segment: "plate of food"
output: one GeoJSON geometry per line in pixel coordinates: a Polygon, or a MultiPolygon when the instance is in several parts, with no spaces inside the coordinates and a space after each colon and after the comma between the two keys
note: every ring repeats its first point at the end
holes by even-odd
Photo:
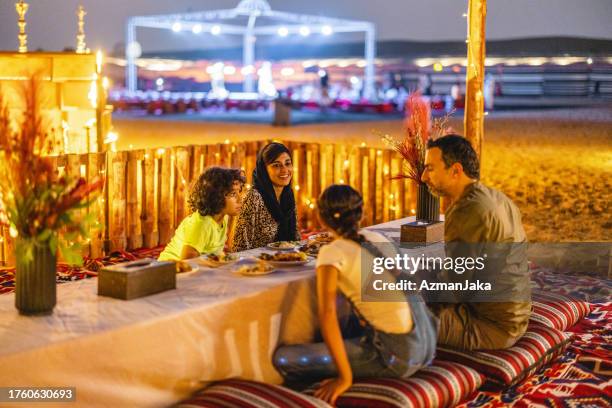
{"type": "Polygon", "coordinates": [[[194,268],[191,264],[186,261],[176,261],[175,263],[176,269],[176,273],[184,273],[191,272],[197,269],[198,268],[194,268]]]}
{"type": "Polygon", "coordinates": [[[274,267],[268,263],[262,262],[256,263],[251,263],[243,265],[236,269],[234,272],[245,276],[260,276],[269,274],[275,271],[274,267]]]}
{"type": "Polygon", "coordinates": [[[241,258],[236,254],[228,254],[222,253],[220,254],[210,254],[202,256],[197,258],[197,262],[205,266],[214,267],[218,267],[231,264],[239,260],[241,258]]]}
{"type": "Polygon", "coordinates": [[[285,251],[290,250],[294,250],[300,245],[300,241],[277,241],[279,242],[274,242],[267,245],[267,248],[277,250],[285,251]]]}
{"type": "Polygon", "coordinates": [[[313,240],[313,241],[322,243],[326,244],[332,242],[334,239],[331,233],[327,232],[322,232],[320,233],[310,237],[309,240],[313,240]]]}
{"type": "Polygon", "coordinates": [[[309,260],[307,254],[303,252],[290,252],[284,251],[282,252],[276,252],[275,254],[263,253],[259,255],[258,259],[276,267],[299,266],[305,265],[309,260]]]}
{"type": "Polygon", "coordinates": [[[317,256],[319,251],[321,247],[333,241],[333,236],[327,232],[323,232],[311,237],[310,237],[306,244],[303,245],[298,249],[312,256],[317,256]]]}

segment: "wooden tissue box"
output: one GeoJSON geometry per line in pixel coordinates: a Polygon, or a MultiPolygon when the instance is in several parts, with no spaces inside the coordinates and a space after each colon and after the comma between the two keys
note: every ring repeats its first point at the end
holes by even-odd
{"type": "Polygon", "coordinates": [[[400,239],[401,243],[412,244],[410,243],[419,244],[425,244],[425,245],[442,241],[444,238],[444,222],[442,221],[430,223],[426,223],[416,221],[401,225],[401,235],[400,239]]]}
{"type": "Polygon", "coordinates": [[[128,300],[134,299],[176,288],[176,266],[174,262],[160,261],[150,258],[123,263],[105,267],[99,271],[98,278],[98,295],[111,297],[119,299],[128,300]]]}

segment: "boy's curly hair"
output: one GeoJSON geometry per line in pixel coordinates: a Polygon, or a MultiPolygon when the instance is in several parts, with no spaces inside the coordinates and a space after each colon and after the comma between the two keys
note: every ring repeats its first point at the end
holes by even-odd
{"type": "Polygon", "coordinates": [[[188,200],[189,207],[193,212],[197,211],[203,216],[210,215],[212,216],[220,213],[225,206],[225,198],[227,194],[231,193],[234,185],[237,182],[244,186],[246,180],[242,171],[238,169],[218,167],[209,167],[202,173],[192,187],[188,200]]]}

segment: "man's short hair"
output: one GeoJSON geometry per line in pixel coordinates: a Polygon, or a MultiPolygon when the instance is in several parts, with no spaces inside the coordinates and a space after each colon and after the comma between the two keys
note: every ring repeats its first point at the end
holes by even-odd
{"type": "Polygon", "coordinates": [[[456,163],[460,163],[465,173],[469,178],[479,180],[480,176],[480,166],[478,157],[474,149],[468,140],[461,136],[454,134],[449,134],[434,140],[428,140],[427,149],[438,148],[442,151],[442,158],[447,168],[456,163]]]}

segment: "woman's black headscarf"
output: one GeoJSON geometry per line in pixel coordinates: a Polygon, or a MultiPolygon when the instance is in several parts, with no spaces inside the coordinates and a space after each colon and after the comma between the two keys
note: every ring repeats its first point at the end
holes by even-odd
{"type": "Polygon", "coordinates": [[[258,154],[256,167],[253,173],[253,186],[261,195],[267,209],[279,225],[277,234],[275,239],[278,241],[290,241],[296,239],[295,232],[297,228],[296,223],[296,206],[294,194],[291,183],[283,188],[280,198],[280,202],[276,200],[276,196],[272,182],[267,171],[266,165],[271,163],[279,157],[282,153],[287,153],[291,158],[291,153],[287,147],[280,143],[273,142],[265,146],[258,154]]]}

